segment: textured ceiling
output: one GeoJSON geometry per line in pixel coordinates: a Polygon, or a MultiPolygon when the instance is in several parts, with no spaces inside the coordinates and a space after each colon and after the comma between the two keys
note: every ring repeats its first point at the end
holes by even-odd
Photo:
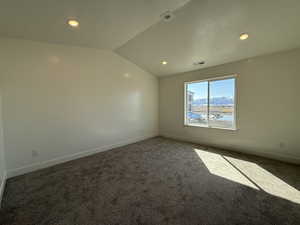
{"type": "Polygon", "coordinates": [[[5,37],[20,38],[38,41],[43,41],[53,43],[107,49],[114,49],[122,45],[139,33],[143,31],[160,20],[160,15],[168,10],[176,10],[190,0],[0,0],[0,36],[5,37]],[[67,18],[77,18],[80,23],[80,29],[71,29],[66,24],[67,18]]]}
{"type": "Polygon", "coordinates": [[[169,22],[160,22],[141,33],[121,47],[116,50],[117,53],[132,61],[141,67],[156,75],[160,76],[189,71],[230,62],[279,51],[300,47],[300,31],[299,27],[300,17],[300,0],[247,0],[193,0],[175,12],[176,18],[169,22]],[[247,41],[239,41],[239,35],[244,32],[249,33],[250,37],[247,41]],[[206,60],[206,65],[194,66],[192,62],[206,60]],[[169,63],[164,66],[160,64],[160,60],[165,60],[169,63]]]}

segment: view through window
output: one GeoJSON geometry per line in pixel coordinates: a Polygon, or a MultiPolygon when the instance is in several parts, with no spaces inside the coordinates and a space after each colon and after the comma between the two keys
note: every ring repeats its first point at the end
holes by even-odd
{"type": "Polygon", "coordinates": [[[189,82],[185,83],[185,97],[186,101],[185,110],[185,124],[190,125],[216,128],[235,129],[235,76],[223,78],[201,81],[189,82]]]}

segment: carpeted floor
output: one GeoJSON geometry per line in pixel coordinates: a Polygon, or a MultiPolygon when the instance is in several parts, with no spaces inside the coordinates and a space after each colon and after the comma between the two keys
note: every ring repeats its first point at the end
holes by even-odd
{"type": "Polygon", "coordinates": [[[0,212],[0,225],[101,225],[159,225],[168,224],[175,225],[179,224],[188,225],[240,225],[244,224],[259,225],[300,225],[300,167],[275,161],[218,150],[202,148],[201,146],[158,137],[52,167],[8,180],[4,195],[3,206],[0,212]]]}

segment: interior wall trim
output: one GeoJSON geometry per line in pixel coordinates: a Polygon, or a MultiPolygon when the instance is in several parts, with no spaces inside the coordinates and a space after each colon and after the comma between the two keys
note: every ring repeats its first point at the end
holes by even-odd
{"type": "Polygon", "coordinates": [[[1,207],[2,199],[6,183],[7,175],[6,171],[5,170],[3,177],[3,178],[0,185],[0,209],[1,207]]]}
{"type": "Polygon", "coordinates": [[[284,155],[279,153],[269,152],[261,152],[252,150],[242,149],[243,148],[239,149],[230,148],[219,145],[215,145],[203,142],[200,139],[188,137],[169,134],[165,135],[161,134],[160,136],[167,138],[194,143],[202,145],[206,147],[210,147],[239,153],[244,154],[253,155],[262,157],[279,161],[300,165],[300,157],[292,155],[284,155]]]}
{"type": "Polygon", "coordinates": [[[40,162],[13,169],[7,171],[7,178],[10,178],[28,173],[49,167],[66,162],[80,158],[95,154],[97,153],[106,151],[111,150],[115,148],[124,146],[130,144],[131,144],[147,139],[157,136],[157,134],[153,135],[151,135],[141,136],[137,138],[128,139],[124,141],[117,143],[98,147],[91,149],[90,149],[73,154],[68,155],[40,162]]]}

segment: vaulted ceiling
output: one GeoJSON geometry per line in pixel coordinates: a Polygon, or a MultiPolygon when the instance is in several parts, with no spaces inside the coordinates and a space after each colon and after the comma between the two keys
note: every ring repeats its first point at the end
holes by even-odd
{"type": "Polygon", "coordinates": [[[54,43],[105,49],[114,49],[124,44],[128,41],[160,20],[160,15],[168,10],[177,10],[190,0],[0,0],[0,35],[6,37],[20,38],[38,41],[42,41],[54,43]],[[79,29],[71,29],[66,24],[69,18],[76,18],[80,23],[79,29]]]}
{"type": "Polygon", "coordinates": [[[216,0],[86,0],[28,0],[24,1],[16,0],[0,0],[0,36],[26,39],[46,42],[113,50],[117,53],[152,73],[159,76],[169,75],[198,69],[279,51],[300,47],[300,31],[299,27],[300,15],[300,0],[228,0],[224,1],[216,0]],[[69,28],[66,24],[67,18],[75,18],[79,20],[81,26],[77,29],[69,28]],[[168,10],[173,11],[175,18],[168,22],[162,21],[160,15],[168,10]],[[239,40],[239,35],[245,32],[249,34],[249,38],[243,41],[239,40]],[[205,60],[205,65],[193,65],[193,62],[205,60]],[[167,65],[160,64],[162,60],[168,61],[167,65]]]}
{"type": "Polygon", "coordinates": [[[194,0],[175,12],[175,19],[167,23],[162,21],[151,27],[134,38],[117,50],[119,54],[127,58],[143,68],[157,75],[167,75],[189,71],[239,60],[255,56],[298,47],[300,47],[300,31],[299,27],[300,15],[300,0],[294,0],[214,0],[194,0]],[[240,33],[249,33],[249,38],[244,41],[239,40],[240,33]],[[195,67],[192,63],[203,60],[207,63],[195,67]],[[164,66],[160,64],[160,60],[165,60],[169,63],[164,66]]]}

